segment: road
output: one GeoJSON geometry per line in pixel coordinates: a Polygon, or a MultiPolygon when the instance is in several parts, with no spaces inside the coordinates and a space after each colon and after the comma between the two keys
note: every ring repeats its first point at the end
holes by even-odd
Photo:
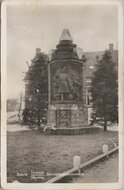
{"type": "Polygon", "coordinates": [[[116,182],[117,184],[118,180],[118,155],[117,153],[115,154],[114,155],[109,157],[108,159],[98,163],[86,169],[85,168],[84,175],[81,175],[83,176],[73,178],[73,183],[112,183],[116,182]]]}

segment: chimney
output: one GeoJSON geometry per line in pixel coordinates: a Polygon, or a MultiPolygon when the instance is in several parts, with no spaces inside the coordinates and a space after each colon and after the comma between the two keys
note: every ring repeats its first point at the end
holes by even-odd
{"type": "Polygon", "coordinates": [[[41,49],[40,48],[36,48],[36,55],[40,54],[41,53],[41,49]]]}
{"type": "Polygon", "coordinates": [[[109,51],[113,52],[111,51],[113,51],[113,47],[114,47],[113,43],[110,43],[109,46],[109,51]]]}

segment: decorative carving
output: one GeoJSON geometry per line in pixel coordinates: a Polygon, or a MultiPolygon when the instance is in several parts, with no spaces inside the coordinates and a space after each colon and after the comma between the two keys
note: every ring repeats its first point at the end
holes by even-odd
{"type": "Polygon", "coordinates": [[[70,126],[71,120],[70,116],[71,118],[71,114],[70,110],[58,110],[57,117],[57,122],[60,127],[65,127],[70,126]]]}
{"type": "Polygon", "coordinates": [[[70,66],[66,67],[64,66],[63,68],[59,69],[56,70],[55,73],[52,78],[52,96],[53,100],[58,101],[67,101],[80,100],[81,96],[81,93],[82,85],[80,81],[81,81],[79,74],[77,71],[69,67],[70,66]]]}
{"type": "Polygon", "coordinates": [[[56,125],[56,110],[49,110],[48,115],[48,124],[52,125],[56,125]]]}
{"type": "Polygon", "coordinates": [[[78,125],[82,125],[83,121],[83,114],[82,110],[78,110],[80,109],[76,110],[73,110],[71,116],[71,122],[73,126],[76,126],[78,122],[78,125]]]}

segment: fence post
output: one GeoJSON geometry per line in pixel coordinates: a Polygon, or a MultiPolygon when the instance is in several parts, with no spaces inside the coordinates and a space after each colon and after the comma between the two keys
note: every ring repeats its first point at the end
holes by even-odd
{"type": "Polygon", "coordinates": [[[80,156],[77,156],[77,155],[73,157],[73,168],[77,169],[80,176],[81,171],[80,170],[81,160],[80,156]]]}
{"type": "Polygon", "coordinates": [[[104,144],[103,147],[103,154],[106,154],[108,159],[108,145],[104,144]]]}

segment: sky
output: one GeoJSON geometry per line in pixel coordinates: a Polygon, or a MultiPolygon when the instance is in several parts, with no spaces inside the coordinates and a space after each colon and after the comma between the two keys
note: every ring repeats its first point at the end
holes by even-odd
{"type": "Polygon", "coordinates": [[[64,28],[68,28],[70,32],[74,42],[78,47],[82,48],[84,52],[91,51],[103,51],[108,48],[109,43],[113,43],[115,49],[117,49],[118,37],[118,26],[117,7],[114,5],[63,5],[48,5],[30,6],[25,5],[19,6],[16,5],[12,6],[12,5],[7,7],[7,98],[15,98],[19,97],[20,93],[24,93],[24,83],[23,79],[28,68],[26,61],[30,64],[35,55],[36,48],[41,48],[41,51],[48,53],[50,49],[54,49],[59,42],[62,32],[64,28]]]}

